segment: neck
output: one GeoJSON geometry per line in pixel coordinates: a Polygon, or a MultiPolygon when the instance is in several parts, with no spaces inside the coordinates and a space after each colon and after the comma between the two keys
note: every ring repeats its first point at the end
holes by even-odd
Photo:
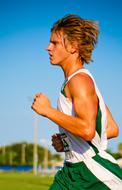
{"type": "Polygon", "coordinates": [[[66,63],[61,66],[64,73],[65,78],[67,78],[75,72],[80,69],[84,68],[82,62],[80,60],[74,61],[70,60],[72,61],[66,63]]]}

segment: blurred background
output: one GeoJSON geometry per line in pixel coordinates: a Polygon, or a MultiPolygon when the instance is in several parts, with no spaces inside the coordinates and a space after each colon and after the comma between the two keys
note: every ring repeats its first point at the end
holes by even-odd
{"type": "MultiPolygon", "coordinates": [[[[98,21],[100,25],[100,32],[99,41],[93,55],[94,62],[92,62],[86,67],[93,75],[106,103],[111,110],[112,114],[119,126],[120,132],[118,137],[109,141],[108,146],[108,150],[116,159],[120,159],[122,156],[122,103],[121,99],[122,95],[122,55],[122,4],[121,0],[85,0],[87,1],[79,0],[0,0],[0,165],[2,166],[1,171],[6,170],[16,170],[27,171],[34,170],[34,174],[36,175],[39,169],[53,167],[60,167],[62,162],[62,155],[55,152],[51,145],[51,135],[58,132],[58,127],[50,121],[40,116],[35,115],[31,108],[34,95],[38,92],[46,93],[51,101],[53,106],[56,107],[59,91],[64,79],[63,72],[57,67],[50,66],[48,54],[45,49],[48,45],[50,37],[50,29],[57,20],[67,14],[72,13],[77,14],[84,18],[98,21]]],[[[47,189],[48,185],[43,188],[47,189]]]]}

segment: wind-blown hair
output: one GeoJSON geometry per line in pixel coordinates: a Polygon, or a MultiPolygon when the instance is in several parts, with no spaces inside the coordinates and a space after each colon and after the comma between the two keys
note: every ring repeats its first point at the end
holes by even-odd
{"type": "Polygon", "coordinates": [[[69,14],[64,17],[56,22],[51,29],[51,33],[56,32],[57,34],[61,34],[61,32],[63,33],[64,43],[66,39],[72,44],[76,42],[77,46],[77,49],[79,53],[79,57],[84,65],[84,63],[88,64],[91,60],[92,62],[92,51],[93,51],[98,40],[99,30],[98,22],[84,19],[78,16],[73,14],[69,14]]]}

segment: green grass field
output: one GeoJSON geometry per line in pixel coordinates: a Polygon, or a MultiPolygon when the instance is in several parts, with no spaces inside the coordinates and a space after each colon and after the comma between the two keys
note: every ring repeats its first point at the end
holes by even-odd
{"type": "Polygon", "coordinates": [[[31,173],[23,172],[0,172],[0,190],[48,190],[49,187],[53,180],[53,177],[51,176],[35,176],[31,173]]]}

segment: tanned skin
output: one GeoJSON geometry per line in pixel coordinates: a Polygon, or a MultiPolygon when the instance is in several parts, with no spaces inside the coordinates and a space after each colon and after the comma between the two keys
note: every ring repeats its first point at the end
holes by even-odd
{"type": "MultiPolygon", "coordinates": [[[[80,73],[71,78],[71,79],[68,83],[65,88],[65,92],[67,96],[74,106],[74,110],[76,114],[75,116],[70,116],[63,113],[52,107],[51,102],[45,94],[41,93],[37,93],[35,96],[34,101],[32,105],[32,109],[37,113],[49,119],[55,123],[68,131],[74,135],[78,136],[82,138],[87,141],[91,141],[95,135],[96,124],[96,120],[98,109],[98,98],[96,94],[94,84],[92,80],[88,75],[84,73],[80,73]]],[[[50,42],[47,49],[50,57],[50,63],[53,65],[57,65],[62,68],[64,73],[64,77],[66,78],[78,70],[83,68],[83,64],[79,57],[78,52],[76,46],[68,42],[64,45],[63,37],[58,35],[54,32],[53,32],[50,39],[50,42]]],[[[118,135],[118,127],[113,118],[109,110],[106,105],[108,122],[107,131],[107,137],[110,138],[114,137],[118,135]]],[[[56,138],[55,134],[52,138],[52,143],[55,149],[59,151],[54,142],[56,138]]],[[[60,139],[59,135],[56,136],[60,139]]],[[[58,149],[62,150],[61,148],[58,149]]]]}

